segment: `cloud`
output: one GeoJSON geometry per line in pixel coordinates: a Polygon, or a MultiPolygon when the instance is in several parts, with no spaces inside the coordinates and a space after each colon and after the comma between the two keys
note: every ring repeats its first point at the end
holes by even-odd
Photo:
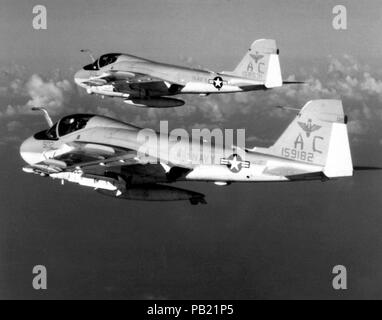
{"type": "Polygon", "coordinates": [[[56,82],[52,80],[44,80],[40,75],[34,74],[25,80],[21,78],[17,78],[9,81],[8,87],[2,87],[0,94],[6,95],[8,99],[13,100],[0,109],[0,116],[10,117],[14,117],[31,113],[30,109],[33,107],[46,107],[53,116],[61,113],[65,105],[65,102],[69,100],[72,93],[72,84],[67,80],[60,80],[56,82]],[[16,101],[21,101],[24,100],[24,103],[14,104],[11,102],[16,101]]]}
{"type": "Polygon", "coordinates": [[[326,70],[313,67],[302,68],[298,74],[286,76],[287,81],[303,80],[307,83],[303,85],[289,85],[269,91],[230,95],[232,101],[226,102],[220,97],[216,97],[219,110],[223,115],[223,125],[241,117],[245,117],[247,127],[249,122],[261,118],[270,123],[277,123],[277,118],[291,117],[287,113],[274,107],[279,105],[289,107],[300,108],[308,101],[314,99],[343,99],[345,111],[351,120],[349,124],[349,131],[353,137],[361,138],[382,137],[381,123],[382,119],[382,80],[380,80],[380,73],[378,69],[373,70],[368,65],[360,63],[354,58],[348,55],[337,58],[328,56],[326,64],[326,70]],[[228,110],[234,110],[234,113],[227,112],[227,102],[232,107],[228,110]]]}
{"type": "Polygon", "coordinates": [[[22,127],[22,125],[20,121],[16,121],[14,120],[7,123],[7,129],[9,132],[13,132],[22,127]]]}
{"type": "Polygon", "coordinates": [[[8,90],[8,89],[9,88],[0,86],[0,96],[3,96],[7,94],[8,90]]]}
{"type": "Polygon", "coordinates": [[[364,73],[363,77],[363,81],[361,84],[361,89],[369,94],[375,94],[380,95],[380,101],[382,98],[382,81],[376,79],[372,77],[370,73],[364,73]]]}
{"type": "Polygon", "coordinates": [[[348,123],[348,130],[350,134],[355,135],[362,135],[366,132],[366,128],[363,126],[361,121],[357,120],[353,120],[349,122],[348,123]]]}
{"type": "Polygon", "coordinates": [[[31,99],[24,105],[28,108],[35,107],[46,107],[52,115],[59,114],[62,110],[65,100],[66,96],[65,95],[70,93],[72,89],[71,83],[67,80],[58,81],[56,83],[51,80],[49,81],[45,81],[38,75],[32,75],[26,85],[27,91],[31,99]]]}

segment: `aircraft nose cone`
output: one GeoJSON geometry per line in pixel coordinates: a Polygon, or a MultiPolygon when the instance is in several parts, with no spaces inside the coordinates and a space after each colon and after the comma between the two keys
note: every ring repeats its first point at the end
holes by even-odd
{"type": "Polygon", "coordinates": [[[35,139],[32,137],[30,137],[21,144],[20,149],[20,154],[24,161],[27,163],[32,165],[38,163],[42,161],[42,151],[40,143],[35,139]]]}
{"type": "Polygon", "coordinates": [[[74,78],[75,83],[80,86],[84,86],[83,83],[84,82],[89,79],[89,73],[85,70],[82,69],[75,73],[74,78]]]}

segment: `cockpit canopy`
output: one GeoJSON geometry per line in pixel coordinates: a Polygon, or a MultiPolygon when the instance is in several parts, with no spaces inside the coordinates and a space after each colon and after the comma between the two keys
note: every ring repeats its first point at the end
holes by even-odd
{"type": "Polygon", "coordinates": [[[35,139],[40,140],[57,140],[58,138],[82,129],[86,126],[89,120],[94,117],[94,115],[79,114],[67,116],[63,118],[55,124],[49,129],[38,133],[34,137],[35,139]]]}
{"type": "Polygon", "coordinates": [[[117,54],[113,53],[111,54],[107,54],[103,55],[97,60],[91,64],[88,65],[84,67],[84,70],[95,71],[93,70],[98,70],[102,68],[115,62],[121,54],[117,54]]]}
{"type": "Polygon", "coordinates": [[[61,119],[58,123],[58,135],[61,137],[73,132],[83,129],[86,125],[89,120],[89,119],[93,117],[92,115],[71,115],[73,116],[68,116],[61,119]]]}

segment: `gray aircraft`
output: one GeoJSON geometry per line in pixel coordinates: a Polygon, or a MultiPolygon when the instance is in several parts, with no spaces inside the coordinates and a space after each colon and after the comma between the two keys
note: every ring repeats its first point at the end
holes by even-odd
{"type": "Polygon", "coordinates": [[[280,68],[279,53],[275,40],[263,39],[254,42],[234,71],[217,73],[212,71],[195,69],[156,62],[126,54],[112,53],[103,55],[96,61],[91,54],[93,62],[75,74],[74,79],[77,84],[86,89],[89,94],[97,94],[102,96],[117,97],[121,98],[128,104],[140,107],[152,107],[159,108],[183,106],[185,101],[168,97],[180,94],[198,94],[205,96],[211,94],[244,92],[258,90],[265,90],[280,87],[284,84],[292,84],[298,82],[283,82],[280,68]]]}
{"type": "Polygon", "coordinates": [[[353,167],[347,129],[347,119],[343,111],[342,102],[337,100],[315,100],[307,103],[279,139],[269,148],[241,149],[237,147],[210,146],[205,149],[202,140],[181,139],[177,136],[143,130],[132,125],[101,116],[81,114],[66,116],[53,125],[49,115],[44,113],[50,128],[40,132],[27,139],[20,147],[20,155],[28,164],[23,170],[28,173],[32,173],[93,188],[106,195],[124,199],[158,201],[188,200],[193,204],[206,203],[203,194],[170,186],[174,182],[196,181],[213,182],[218,185],[224,185],[236,182],[287,182],[313,180],[325,180],[353,176],[353,167]],[[176,146],[176,152],[168,151],[176,146]]]}

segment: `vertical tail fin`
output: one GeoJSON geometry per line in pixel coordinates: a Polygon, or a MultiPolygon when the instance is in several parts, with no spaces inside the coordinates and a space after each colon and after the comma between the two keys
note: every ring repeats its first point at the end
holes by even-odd
{"type": "Polygon", "coordinates": [[[272,147],[268,148],[255,148],[254,151],[279,157],[323,167],[323,172],[328,178],[351,176],[353,175],[353,167],[349,141],[347,127],[347,118],[344,114],[342,102],[338,100],[315,100],[307,103],[299,113],[298,115],[272,147]]]}
{"type": "Polygon", "coordinates": [[[253,43],[248,51],[236,68],[231,74],[261,82],[268,88],[281,87],[283,83],[279,58],[279,51],[275,40],[267,39],[260,39],[262,40],[257,40],[253,43]]]}

